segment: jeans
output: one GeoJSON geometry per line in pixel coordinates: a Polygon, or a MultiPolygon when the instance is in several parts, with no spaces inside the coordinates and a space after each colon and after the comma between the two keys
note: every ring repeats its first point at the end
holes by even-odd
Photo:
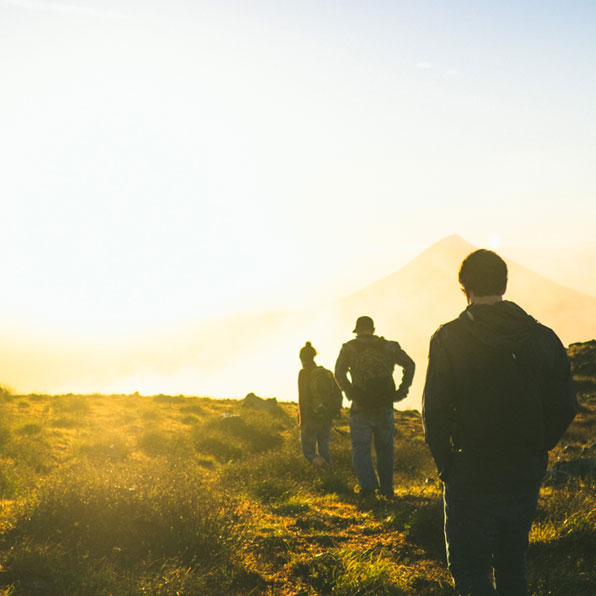
{"type": "Polygon", "coordinates": [[[329,451],[329,447],[331,427],[331,420],[309,420],[301,425],[301,443],[304,456],[311,462],[318,455],[324,459],[328,464],[332,463],[329,451]]]}
{"type": "Polygon", "coordinates": [[[539,487],[532,491],[515,494],[476,494],[452,488],[447,484],[444,490],[444,527],[448,566],[454,579],[456,590],[460,596],[527,596],[526,565],[526,555],[528,547],[528,537],[537,506],[539,487]]]}
{"type": "Polygon", "coordinates": [[[387,496],[393,494],[394,431],[394,412],[392,407],[372,410],[358,410],[352,409],[350,420],[350,434],[351,438],[353,467],[359,483],[361,492],[366,493],[374,491],[380,487],[380,491],[387,496]],[[373,465],[371,450],[373,439],[376,453],[376,474],[373,465]]]}

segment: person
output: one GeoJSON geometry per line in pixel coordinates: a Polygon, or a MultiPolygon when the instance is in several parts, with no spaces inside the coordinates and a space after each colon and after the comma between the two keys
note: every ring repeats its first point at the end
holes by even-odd
{"type": "Polygon", "coordinates": [[[354,331],[356,338],[343,344],[336,362],[335,373],[338,384],[352,403],[350,411],[350,431],[353,466],[359,485],[361,497],[374,496],[376,491],[387,497],[393,496],[394,428],[394,416],[393,403],[406,397],[414,376],[415,364],[396,341],[390,341],[376,335],[373,319],[368,316],[362,316],[357,319],[354,331]],[[393,373],[396,364],[403,368],[401,384],[396,391],[393,373]],[[373,466],[371,448],[373,439],[376,453],[376,472],[373,466]]]}
{"type": "Polygon", "coordinates": [[[566,352],[555,332],[537,321],[514,303],[503,299],[508,280],[507,266],[500,256],[490,250],[480,249],[468,255],[461,264],[458,277],[469,306],[456,319],[440,327],[431,338],[422,412],[425,436],[443,484],[444,528],[448,567],[453,577],[457,592],[462,596],[527,596],[526,559],[530,530],[537,506],[540,484],[547,467],[547,452],[555,446],[575,416],[577,404],[566,352]]]}
{"type": "MultiPolygon", "coordinates": [[[[311,342],[307,341],[300,350],[299,355],[302,366],[298,376],[298,402],[299,422],[302,451],[308,461],[321,468],[327,468],[331,466],[332,462],[329,449],[332,419],[333,413],[327,412],[324,407],[316,398],[313,391],[313,376],[321,369],[332,377],[332,373],[317,365],[314,359],[317,353],[311,342]]],[[[335,380],[331,379],[332,384],[336,386],[335,380]]]]}

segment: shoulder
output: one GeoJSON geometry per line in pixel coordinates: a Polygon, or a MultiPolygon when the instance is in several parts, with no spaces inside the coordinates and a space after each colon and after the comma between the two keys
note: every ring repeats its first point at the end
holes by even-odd
{"type": "Polygon", "coordinates": [[[355,350],[357,341],[356,338],[342,344],[341,352],[349,352],[355,350]]]}
{"type": "Polygon", "coordinates": [[[439,343],[447,341],[451,338],[456,334],[458,329],[460,329],[462,324],[460,315],[460,317],[441,325],[438,328],[431,337],[431,345],[434,343],[439,343]]]}
{"type": "Polygon", "coordinates": [[[550,359],[558,359],[563,353],[567,358],[567,352],[559,337],[557,335],[554,330],[538,322],[537,322],[533,337],[534,341],[533,344],[541,347],[540,351],[550,359]]]}
{"type": "Polygon", "coordinates": [[[382,337],[380,339],[384,342],[385,348],[386,349],[394,353],[400,352],[403,350],[402,349],[398,341],[392,340],[388,340],[382,337]]]}
{"type": "Polygon", "coordinates": [[[544,325],[537,321],[536,328],[536,333],[540,339],[543,339],[544,341],[548,341],[559,344],[561,343],[561,341],[553,329],[544,325]]]}

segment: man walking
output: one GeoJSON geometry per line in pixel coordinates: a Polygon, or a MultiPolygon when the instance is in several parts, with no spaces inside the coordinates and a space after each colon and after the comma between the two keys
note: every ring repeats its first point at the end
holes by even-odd
{"type": "Polygon", "coordinates": [[[365,497],[374,495],[377,490],[383,495],[389,497],[393,495],[394,419],[393,403],[406,397],[414,375],[415,363],[401,348],[398,342],[390,341],[375,335],[374,321],[369,316],[362,316],[357,319],[354,331],[356,338],[342,345],[335,367],[335,376],[340,387],[351,402],[350,431],[354,470],[360,486],[360,495],[365,497]],[[396,364],[403,368],[402,381],[397,391],[393,377],[393,371],[396,364]],[[373,439],[376,453],[376,474],[373,467],[371,449],[373,439]],[[346,376],[349,371],[351,380],[346,376]]]}
{"type": "Polygon", "coordinates": [[[577,404],[566,352],[555,333],[535,320],[514,303],[501,299],[507,287],[507,266],[495,252],[482,249],[470,254],[460,266],[459,280],[469,305],[458,318],[440,327],[431,339],[428,368],[423,398],[423,419],[426,438],[444,485],[445,536],[448,565],[460,596],[528,596],[525,563],[529,533],[537,505],[540,484],[547,466],[547,452],[555,446],[575,416],[577,404]]]}

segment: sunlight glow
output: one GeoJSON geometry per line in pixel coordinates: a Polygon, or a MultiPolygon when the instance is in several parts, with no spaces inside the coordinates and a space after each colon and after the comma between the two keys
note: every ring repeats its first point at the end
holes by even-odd
{"type": "Polygon", "coordinates": [[[0,58],[3,91],[0,95],[0,195],[2,202],[0,249],[3,259],[0,317],[6,340],[0,353],[0,381],[30,390],[122,388],[243,394],[247,391],[294,394],[296,352],[308,336],[332,358],[357,312],[344,313],[342,299],[394,273],[439,239],[458,234],[475,244],[526,257],[524,263],[581,291],[596,292],[590,261],[594,253],[594,144],[596,85],[585,73],[592,71],[594,9],[586,4],[564,13],[507,4],[490,11],[469,6],[445,7],[371,1],[366,4],[306,0],[296,3],[174,0],[170,3],[74,1],[0,0],[0,58]],[[290,310],[310,313],[297,327],[275,317],[290,310]],[[265,381],[259,364],[265,352],[275,370],[265,381]],[[273,313],[260,330],[249,313],[273,313]],[[527,23],[522,36],[510,23],[527,23]],[[572,255],[586,266],[568,267],[572,255]]]}

